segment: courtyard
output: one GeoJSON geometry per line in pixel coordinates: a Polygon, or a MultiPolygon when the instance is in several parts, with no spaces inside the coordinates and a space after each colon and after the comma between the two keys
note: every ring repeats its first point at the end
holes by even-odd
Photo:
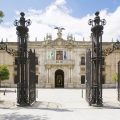
{"type": "Polygon", "coordinates": [[[119,111],[120,107],[120,103],[117,100],[117,90],[115,89],[103,89],[103,107],[95,107],[89,106],[85,99],[85,89],[81,90],[83,89],[37,89],[37,99],[35,103],[31,106],[25,107],[20,107],[16,105],[16,101],[17,95],[16,97],[16,92],[15,88],[7,88],[6,91],[5,96],[3,92],[0,93],[0,120],[96,120],[97,117],[97,120],[118,120],[120,117],[119,111]]]}

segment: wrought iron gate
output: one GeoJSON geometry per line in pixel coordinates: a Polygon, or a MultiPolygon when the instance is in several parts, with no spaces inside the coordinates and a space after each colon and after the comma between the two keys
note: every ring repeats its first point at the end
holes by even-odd
{"type": "MultiPolygon", "coordinates": [[[[112,47],[107,48],[102,51],[102,55],[105,57],[109,55],[115,51],[116,50],[120,50],[120,42],[118,40],[114,43],[113,43],[112,47]]],[[[120,101],[120,60],[118,63],[118,81],[117,81],[118,83],[117,88],[118,86],[117,90],[118,88],[118,101],[120,101]]]]}
{"type": "Polygon", "coordinates": [[[38,83],[38,76],[36,74],[36,66],[38,63],[38,59],[35,55],[35,49],[33,53],[31,49],[30,48],[29,55],[29,80],[28,85],[29,83],[28,87],[29,85],[29,104],[32,104],[35,100],[36,102],[36,83],[38,83]]]}
{"type": "Polygon", "coordinates": [[[90,105],[91,105],[92,95],[92,76],[91,67],[92,69],[91,64],[91,52],[89,48],[86,53],[86,100],[89,104],[90,105]]]}
{"type": "Polygon", "coordinates": [[[37,79],[36,72],[36,65],[38,62],[38,61],[35,55],[35,50],[33,53],[31,49],[29,52],[27,48],[28,36],[28,30],[29,30],[27,26],[29,26],[31,22],[30,22],[29,18],[28,20],[25,20],[24,16],[26,15],[22,12],[19,14],[21,15],[20,20],[16,20],[15,23],[16,28],[17,30],[18,40],[18,44],[17,57],[15,59],[15,63],[16,67],[15,68],[17,72],[15,79],[15,83],[17,83],[17,103],[21,106],[31,105],[36,99],[36,83],[37,79]]]}
{"type": "Polygon", "coordinates": [[[28,30],[29,30],[27,26],[31,25],[30,24],[30,20],[25,20],[24,16],[26,15],[22,12],[20,13],[21,17],[20,20],[17,20],[15,21],[15,25],[17,30],[18,40],[17,44],[18,48],[17,50],[11,49],[13,48],[8,48],[7,44],[2,41],[1,40],[0,46],[0,50],[4,50],[9,54],[15,57],[15,61],[14,70],[15,73],[14,78],[14,83],[17,84],[17,103],[21,106],[23,106],[30,105],[36,101],[36,84],[38,81],[38,76],[36,74],[36,66],[38,63],[38,58],[36,57],[35,50],[34,51],[30,50],[28,51],[27,47],[28,35],[28,30]]]}
{"type": "Polygon", "coordinates": [[[88,24],[92,26],[91,28],[92,34],[91,32],[92,47],[91,54],[90,51],[88,51],[87,56],[86,60],[87,59],[88,59],[86,64],[87,68],[86,70],[87,70],[87,87],[86,96],[87,94],[87,101],[89,102],[89,106],[90,105],[102,106],[102,80],[101,82],[102,74],[102,40],[103,28],[103,24],[104,26],[106,22],[103,18],[102,21],[99,16],[99,12],[97,12],[96,11],[94,20],[90,19],[88,24]],[[89,69],[89,73],[88,71],[89,69]]]}
{"type": "Polygon", "coordinates": [[[120,60],[118,63],[118,101],[120,101],[120,60]]]}
{"type": "Polygon", "coordinates": [[[38,63],[38,59],[35,54],[35,49],[34,52],[30,49],[30,51],[28,53],[28,57],[27,61],[28,61],[26,65],[27,70],[26,70],[25,74],[27,74],[27,79],[24,80],[24,85],[20,79],[21,77],[20,70],[21,72],[19,60],[18,58],[15,58],[15,63],[16,67],[14,67],[14,68],[17,73],[14,79],[14,80],[17,85],[17,103],[23,106],[25,105],[29,105],[33,104],[36,100],[36,83],[38,83],[38,76],[36,74],[36,66],[38,63]],[[21,93],[23,92],[24,94],[21,93]]]}

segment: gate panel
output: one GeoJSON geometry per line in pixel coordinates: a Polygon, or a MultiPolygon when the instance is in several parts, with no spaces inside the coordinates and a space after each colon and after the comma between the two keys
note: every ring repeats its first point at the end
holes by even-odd
{"type": "Polygon", "coordinates": [[[91,78],[91,74],[92,76],[91,71],[91,53],[90,48],[88,51],[87,49],[86,56],[86,99],[89,104],[90,104],[91,98],[91,92],[92,94],[91,89],[91,83],[92,85],[91,78]]]}
{"type": "Polygon", "coordinates": [[[118,63],[118,101],[120,101],[120,60],[118,63]]]}
{"type": "Polygon", "coordinates": [[[36,85],[37,81],[36,78],[37,80],[36,71],[36,65],[38,62],[37,63],[38,60],[35,56],[35,50],[33,53],[32,50],[30,50],[29,53],[29,61],[30,59],[29,64],[29,103],[30,105],[34,102],[36,101],[36,85]]]}

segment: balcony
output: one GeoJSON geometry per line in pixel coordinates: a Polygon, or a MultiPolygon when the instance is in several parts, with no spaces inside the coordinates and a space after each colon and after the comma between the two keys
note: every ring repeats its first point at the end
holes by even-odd
{"type": "Polygon", "coordinates": [[[45,62],[45,66],[69,66],[73,67],[75,64],[74,60],[46,60],[45,62]]]}

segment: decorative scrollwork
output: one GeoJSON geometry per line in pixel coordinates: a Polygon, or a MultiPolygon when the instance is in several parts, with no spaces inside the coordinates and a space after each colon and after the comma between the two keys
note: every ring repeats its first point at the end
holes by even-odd
{"type": "Polygon", "coordinates": [[[118,41],[113,44],[113,49],[115,50],[120,49],[120,42],[118,41]]]}
{"type": "Polygon", "coordinates": [[[95,16],[94,20],[90,19],[89,18],[88,24],[93,26],[100,25],[104,26],[106,24],[106,20],[104,19],[100,19],[99,15],[99,11],[98,10],[95,14],[95,16]]]}
{"type": "Polygon", "coordinates": [[[106,25],[106,20],[104,19],[101,20],[101,24],[102,26],[106,25]]]}
{"type": "Polygon", "coordinates": [[[31,25],[31,20],[30,19],[26,20],[25,21],[25,17],[24,19],[25,13],[23,12],[20,13],[21,16],[20,20],[15,20],[14,23],[15,26],[19,26],[26,27],[31,25]]]}
{"type": "Polygon", "coordinates": [[[89,19],[88,24],[93,26],[93,20],[91,19],[89,19]]]}
{"type": "Polygon", "coordinates": [[[107,56],[113,52],[115,50],[119,50],[120,48],[120,42],[118,41],[114,43],[112,47],[113,48],[108,48],[103,50],[102,53],[103,56],[107,56]]]}
{"type": "Polygon", "coordinates": [[[11,55],[14,56],[18,55],[17,54],[17,51],[13,49],[9,48],[10,49],[6,49],[6,52],[11,55]]]}
{"type": "Polygon", "coordinates": [[[26,19],[26,26],[30,26],[32,22],[31,21],[29,18],[27,21],[26,19]]]}
{"type": "Polygon", "coordinates": [[[6,50],[7,49],[7,45],[2,41],[0,44],[0,50],[6,50]]]}
{"type": "Polygon", "coordinates": [[[19,23],[17,19],[16,21],[15,19],[14,24],[16,26],[20,25],[17,23],[19,23]]]}
{"type": "Polygon", "coordinates": [[[8,49],[7,44],[2,41],[0,44],[0,50],[4,50],[5,51],[9,54],[13,56],[16,56],[17,55],[17,51],[15,49],[9,48],[8,49]]]}
{"type": "Polygon", "coordinates": [[[113,52],[113,49],[112,48],[108,48],[104,50],[103,49],[102,54],[103,56],[107,56],[113,52]]]}

